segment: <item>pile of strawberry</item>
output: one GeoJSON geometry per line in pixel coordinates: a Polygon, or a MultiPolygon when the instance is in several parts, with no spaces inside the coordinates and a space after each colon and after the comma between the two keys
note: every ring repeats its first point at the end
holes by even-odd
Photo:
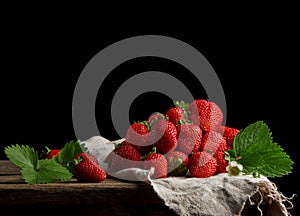
{"type": "Polygon", "coordinates": [[[129,168],[137,168],[149,170],[154,167],[152,178],[165,178],[169,176],[181,176],[201,178],[206,178],[216,174],[228,172],[229,175],[241,175],[243,170],[257,178],[261,174],[267,177],[279,177],[291,173],[293,162],[280,146],[273,142],[269,128],[263,121],[258,121],[241,130],[223,124],[223,114],[221,109],[216,103],[203,99],[197,99],[188,104],[182,102],[175,102],[173,107],[169,108],[165,113],[154,113],[147,120],[132,123],[128,129],[124,140],[115,146],[114,150],[108,154],[104,162],[108,165],[108,169],[101,167],[97,159],[92,155],[86,152],[79,141],[66,143],[62,149],[49,149],[40,156],[32,147],[25,145],[12,145],[5,148],[6,155],[16,166],[20,167],[23,178],[28,184],[38,184],[69,180],[74,177],[81,182],[103,182],[109,174],[129,168]],[[257,160],[252,159],[257,156],[257,160]]]}
{"type": "Polygon", "coordinates": [[[188,104],[184,103],[183,101],[174,103],[174,107],[172,107],[165,113],[153,113],[147,120],[132,123],[127,131],[125,139],[122,143],[116,145],[114,150],[108,156],[105,162],[109,164],[109,170],[113,172],[123,169],[135,167],[145,169],[155,168],[152,178],[165,178],[169,176],[188,176],[202,178],[206,178],[218,173],[225,173],[228,162],[225,158],[225,151],[233,148],[233,139],[239,131],[239,129],[227,126],[222,124],[223,118],[223,113],[219,106],[214,102],[202,99],[197,99],[188,104]]]}

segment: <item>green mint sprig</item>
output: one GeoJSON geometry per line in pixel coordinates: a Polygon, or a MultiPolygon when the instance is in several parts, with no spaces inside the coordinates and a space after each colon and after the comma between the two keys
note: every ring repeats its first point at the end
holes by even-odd
{"type": "Polygon", "coordinates": [[[73,176],[73,166],[74,168],[73,159],[77,153],[82,152],[79,141],[70,141],[64,145],[58,157],[53,157],[51,160],[47,159],[40,159],[38,152],[34,150],[34,148],[28,146],[18,144],[9,146],[5,148],[5,153],[10,161],[20,168],[21,174],[26,183],[31,184],[42,184],[55,182],[60,181],[65,181],[70,180],[73,176]]]}
{"type": "Polygon", "coordinates": [[[287,174],[291,173],[293,162],[290,158],[278,144],[273,142],[272,134],[269,129],[267,125],[262,121],[258,121],[254,123],[241,130],[236,136],[233,143],[233,149],[225,152],[226,154],[225,159],[229,161],[228,172],[235,175],[240,173],[247,174],[251,174],[255,177],[259,177],[260,174],[266,177],[280,177],[287,174]]]}

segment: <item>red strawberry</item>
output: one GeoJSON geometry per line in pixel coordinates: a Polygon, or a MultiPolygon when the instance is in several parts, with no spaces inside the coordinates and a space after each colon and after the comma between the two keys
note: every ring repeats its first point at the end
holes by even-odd
{"type": "Polygon", "coordinates": [[[166,115],[167,119],[175,125],[177,125],[180,120],[185,120],[184,110],[182,108],[178,107],[173,107],[167,110],[166,115]]]}
{"type": "Polygon", "coordinates": [[[227,150],[227,144],[225,138],[219,133],[215,131],[210,131],[206,133],[203,136],[200,148],[201,151],[207,151],[211,153],[213,155],[217,150],[222,151],[227,150]]]}
{"type": "Polygon", "coordinates": [[[189,160],[188,156],[184,153],[180,151],[172,151],[165,155],[165,157],[168,163],[168,170],[169,176],[185,176],[188,170],[189,164],[189,160]]]}
{"type": "Polygon", "coordinates": [[[176,126],[177,131],[178,149],[188,155],[193,152],[197,152],[199,149],[201,144],[202,136],[202,130],[197,125],[188,123],[184,123],[176,126]]]}
{"type": "Polygon", "coordinates": [[[154,147],[154,151],[147,155],[144,161],[144,169],[150,170],[149,169],[152,167],[154,167],[154,174],[150,177],[155,178],[165,178],[167,177],[168,169],[168,164],[166,159],[163,154],[157,153],[156,152],[154,147]]]}
{"type": "Polygon", "coordinates": [[[216,158],[217,162],[217,168],[216,173],[227,173],[226,168],[228,164],[228,160],[225,160],[225,153],[226,152],[219,150],[215,152],[214,157],[216,158]]]}
{"type": "Polygon", "coordinates": [[[195,100],[189,105],[190,119],[194,124],[199,125],[201,129],[205,132],[207,132],[211,130],[215,130],[219,129],[223,119],[223,115],[222,111],[218,105],[216,103],[202,99],[198,100],[195,100]]]}
{"type": "Polygon", "coordinates": [[[187,120],[187,114],[188,104],[185,104],[182,100],[181,102],[177,101],[175,102],[174,103],[175,107],[172,107],[168,109],[165,115],[168,120],[172,122],[175,126],[182,120],[182,121],[187,120]]]}
{"type": "Polygon", "coordinates": [[[149,136],[149,141],[156,147],[157,151],[158,152],[164,154],[175,149],[177,146],[177,131],[175,125],[170,122],[171,121],[165,120],[161,120],[154,123],[151,128],[149,136]]]}
{"type": "Polygon", "coordinates": [[[53,159],[51,158],[55,156],[58,157],[60,153],[60,149],[52,149],[52,150],[47,147],[45,147],[47,150],[45,157],[48,159],[53,159]]]}
{"type": "Polygon", "coordinates": [[[145,140],[148,133],[149,132],[147,126],[145,122],[136,122],[132,124],[131,124],[127,131],[126,136],[126,140],[131,143],[135,145],[138,145],[145,140]]]}
{"type": "Polygon", "coordinates": [[[214,155],[215,159],[216,157],[217,163],[217,168],[216,173],[224,173],[228,172],[226,170],[227,164],[228,166],[228,162],[225,158],[225,152],[223,151],[216,151],[214,155]]]}
{"type": "Polygon", "coordinates": [[[85,152],[81,152],[74,157],[75,163],[74,172],[74,176],[78,181],[83,182],[101,182],[105,180],[107,176],[106,173],[100,165],[95,157],[85,152]]]}
{"type": "Polygon", "coordinates": [[[136,167],[140,167],[141,154],[140,153],[133,145],[126,141],[123,141],[121,144],[117,145],[115,151],[114,149],[114,154],[111,159],[111,163],[109,167],[114,171],[120,170],[128,168],[136,167]]]}
{"type": "Polygon", "coordinates": [[[189,172],[191,177],[204,178],[210,177],[216,173],[217,166],[217,162],[215,158],[210,154],[207,152],[197,152],[193,154],[192,155],[189,161],[189,172]]]}
{"type": "Polygon", "coordinates": [[[227,126],[222,126],[224,125],[220,126],[220,133],[224,135],[222,136],[226,139],[227,145],[231,148],[233,148],[233,142],[235,137],[239,131],[239,129],[227,126]]]}
{"type": "Polygon", "coordinates": [[[126,136],[126,140],[130,143],[134,145],[142,154],[148,153],[152,148],[152,146],[148,146],[148,142],[149,126],[148,122],[144,121],[142,122],[138,122],[131,124],[127,131],[126,136]]]}

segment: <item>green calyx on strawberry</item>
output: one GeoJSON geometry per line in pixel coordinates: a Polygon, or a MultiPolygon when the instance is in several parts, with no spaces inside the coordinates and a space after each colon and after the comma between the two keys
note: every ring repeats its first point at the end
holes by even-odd
{"type": "Polygon", "coordinates": [[[140,162],[142,157],[140,153],[135,146],[128,142],[129,141],[124,140],[123,142],[117,145],[113,152],[109,155],[111,158],[109,163],[109,167],[112,171],[116,171],[128,168],[140,168],[141,164],[140,162]]]}
{"type": "Polygon", "coordinates": [[[144,158],[143,165],[144,169],[149,170],[153,167],[154,168],[154,172],[151,178],[166,178],[168,173],[168,163],[164,155],[156,152],[156,148],[154,147],[152,151],[147,155],[144,158]]]}
{"type": "Polygon", "coordinates": [[[148,119],[147,121],[148,121],[150,127],[150,129],[152,125],[156,122],[160,120],[162,120],[166,119],[166,116],[163,114],[159,112],[154,112],[156,113],[151,114],[148,119]]]}
{"type": "Polygon", "coordinates": [[[174,107],[169,108],[166,113],[165,115],[167,119],[168,120],[174,124],[176,126],[179,122],[180,121],[188,120],[188,110],[189,104],[184,103],[184,101],[175,101],[174,103],[174,107]]]}
{"type": "Polygon", "coordinates": [[[228,160],[225,159],[225,151],[221,150],[217,150],[214,154],[213,156],[216,158],[217,164],[217,168],[216,173],[225,173],[227,172],[228,160]]]}
{"type": "Polygon", "coordinates": [[[151,150],[152,146],[149,146],[148,137],[149,135],[150,125],[148,121],[144,121],[140,122],[135,122],[131,124],[126,133],[126,141],[131,144],[138,150],[143,154],[147,153],[151,150]]]}
{"type": "Polygon", "coordinates": [[[55,156],[56,157],[58,157],[60,152],[60,149],[49,149],[46,145],[45,147],[47,151],[45,153],[45,158],[50,159],[51,159],[55,156]]]}
{"type": "Polygon", "coordinates": [[[149,124],[145,121],[141,122],[135,122],[131,124],[126,133],[126,140],[132,144],[135,145],[139,146],[142,143],[146,141],[148,133],[150,128],[149,129],[149,124]]]}
{"type": "Polygon", "coordinates": [[[172,151],[165,155],[165,157],[168,163],[168,176],[185,176],[188,170],[189,166],[189,160],[188,156],[184,153],[179,151],[172,151]]]}
{"type": "Polygon", "coordinates": [[[93,183],[94,182],[96,183],[104,181],[107,177],[106,173],[100,165],[95,157],[85,152],[81,152],[74,157],[74,162],[75,166],[74,171],[74,176],[78,181],[83,182],[89,182],[93,183]]]}

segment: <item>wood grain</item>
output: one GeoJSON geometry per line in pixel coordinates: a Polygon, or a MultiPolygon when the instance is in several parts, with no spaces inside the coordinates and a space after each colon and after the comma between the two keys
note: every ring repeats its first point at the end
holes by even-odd
{"type": "Polygon", "coordinates": [[[10,161],[8,160],[0,160],[0,175],[16,175],[20,174],[20,169],[16,166],[10,161]]]}
{"type": "Polygon", "coordinates": [[[66,211],[73,215],[86,215],[86,214],[101,215],[175,215],[169,208],[165,206],[163,202],[157,195],[149,184],[144,182],[133,182],[125,181],[109,177],[104,181],[100,183],[80,183],[75,179],[65,182],[29,185],[25,183],[21,176],[19,168],[9,161],[0,161],[0,211],[8,211],[12,215],[30,213],[37,208],[42,209],[46,213],[42,215],[47,215],[48,209],[59,211],[66,211]]]}

